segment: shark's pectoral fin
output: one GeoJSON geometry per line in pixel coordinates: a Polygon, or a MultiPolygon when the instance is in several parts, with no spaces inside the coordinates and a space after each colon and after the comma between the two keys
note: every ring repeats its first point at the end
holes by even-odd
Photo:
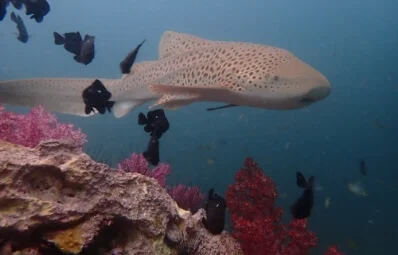
{"type": "Polygon", "coordinates": [[[177,86],[158,84],[148,85],[149,90],[154,93],[163,95],[155,104],[149,107],[153,108],[157,106],[162,106],[167,109],[176,109],[190,104],[193,102],[202,100],[208,98],[217,94],[218,93],[223,93],[228,92],[228,88],[224,87],[216,86],[218,87],[212,86],[195,87],[187,86],[188,87],[177,86]]]}
{"type": "Polygon", "coordinates": [[[219,106],[217,107],[207,108],[206,111],[212,111],[222,109],[233,107],[235,107],[239,105],[232,104],[228,104],[226,105],[219,106]]]}
{"type": "Polygon", "coordinates": [[[158,101],[149,107],[150,109],[154,108],[158,106],[161,106],[166,109],[173,110],[180,108],[180,107],[188,105],[197,100],[199,96],[198,95],[190,94],[164,94],[158,101]]]}
{"type": "Polygon", "coordinates": [[[113,108],[114,114],[114,115],[116,118],[120,118],[122,117],[131,111],[135,108],[144,103],[143,101],[139,100],[129,100],[131,101],[126,101],[116,102],[116,103],[113,108]]]}

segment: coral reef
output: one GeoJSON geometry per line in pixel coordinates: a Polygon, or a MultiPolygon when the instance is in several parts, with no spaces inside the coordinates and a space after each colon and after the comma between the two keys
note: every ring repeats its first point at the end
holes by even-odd
{"type": "Polygon", "coordinates": [[[179,207],[192,212],[193,213],[197,212],[202,205],[203,205],[204,199],[204,194],[200,192],[200,187],[196,186],[191,187],[180,184],[176,186],[171,188],[168,188],[168,192],[172,198],[176,201],[179,207]]]}
{"type": "Polygon", "coordinates": [[[124,160],[118,164],[118,168],[124,171],[128,172],[132,172],[139,173],[146,176],[156,179],[162,187],[166,187],[166,178],[171,172],[169,164],[165,164],[163,163],[159,165],[152,169],[149,168],[149,164],[141,152],[141,154],[132,153],[129,158],[124,160]]]}
{"type": "Polygon", "coordinates": [[[55,115],[45,111],[42,106],[37,106],[31,109],[29,113],[25,114],[18,114],[5,111],[4,107],[0,105],[0,139],[16,144],[18,144],[33,148],[38,145],[41,141],[49,139],[64,139],[68,140],[81,149],[87,140],[86,139],[86,135],[79,129],[75,130],[73,124],[63,124],[59,123],[55,115]]]}
{"type": "MultiPolygon", "coordinates": [[[[311,248],[317,245],[317,236],[307,228],[307,219],[301,220],[296,220],[292,219],[288,226],[284,225],[281,220],[283,212],[281,208],[275,207],[275,202],[278,196],[276,186],[272,179],[264,174],[262,170],[252,158],[247,158],[244,163],[244,166],[236,173],[235,177],[236,183],[229,186],[226,195],[227,206],[230,210],[232,223],[234,230],[232,234],[241,244],[244,254],[251,255],[295,255],[308,254],[311,248]]],[[[325,254],[340,254],[336,247],[332,246],[325,254]]]]}
{"type": "MultiPolygon", "coordinates": [[[[149,164],[141,152],[141,154],[132,153],[129,158],[125,159],[118,164],[118,168],[124,171],[128,172],[132,172],[139,173],[146,176],[156,179],[161,186],[165,188],[167,186],[166,181],[167,176],[171,173],[171,168],[169,164],[162,163],[155,167],[151,169],[150,168],[149,164]]],[[[169,194],[177,203],[180,208],[191,211],[192,213],[196,213],[203,204],[204,200],[204,194],[200,192],[200,187],[196,186],[191,187],[180,184],[173,187],[167,187],[167,190],[169,194]]]]}
{"type": "Polygon", "coordinates": [[[219,235],[212,235],[203,226],[202,221],[205,213],[202,208],[194,215],[178,207],[176,203],[156,180],[137,173],[127,173],[93,161],[90,157],[80,151],[80,147],[73,142],[49,140],[41,143],[34,148],[23,147],[0,140],[0,252],[5,255],[16,254],[56,255],[61,254],[101,254],[105,255],[154,254],[242,254],[239,243],[225,232],[219,235]]]}

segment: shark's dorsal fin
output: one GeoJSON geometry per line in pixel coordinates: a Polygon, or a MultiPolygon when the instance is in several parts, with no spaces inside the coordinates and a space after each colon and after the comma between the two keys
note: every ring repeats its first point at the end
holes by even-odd
{"type": "Polygon", "coordinates": [[[142,71],[152,66],[152,65],[158,63],[155,61],[145,61],[143,62],[137,63],[133,65],[130,71],[130,74],[134,74],[142,71]]]}
{"type": "Polygon", "coordinates": [[[187,34],[170,31],[165,31],[162,36],[159,43],[159,59],[178,54],[184,53],[198,48],[207,46],[211,46],[217,43],[216,41],[207,40],[202,38],[187,34]]]}

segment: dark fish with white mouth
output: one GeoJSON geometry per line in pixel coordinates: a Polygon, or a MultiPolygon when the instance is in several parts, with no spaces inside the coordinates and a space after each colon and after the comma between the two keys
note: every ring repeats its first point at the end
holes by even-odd
{"type": "Polygon", "coordinates": [[[23,43],[27,43],[29,39],[29,35],[22,19],[19,15],[16,15],[13,11],[11,14],[11,20],[17,24],[18,34],[18,35],[17,39],[23,43]]]}
{"type": "Polygon", "coordinates": [[[215,235],[222,234],[220,233],[224,230],[225,220],[226,207],[226,203],[225,199],[214,192],[214,188],[213,188],[209,190],[208,195],[208,200],[205,206],[206,215],[206,219],[203,219],[202,221],[206,228],[209,232],[215,235]]]}
{"type": "Polygon", "coordinates": [[[315,177],[313,176],[310,177],[307,182],[305,178],[301,172],[297,172],[296,175],[296,179],[297,184],[299,187],[305,189],[303,193],[294,204],[291,208],[291,212],[294,218],[297,219],[301,219],[308,218],[311,214],[311,213],[313,206],[314,195],[313,186],[314,188],[315,177]]]}
{"type": "Polygon", "coordinates": [[[85,65],[87,65],[90,63],[91,63],[95,56],[95,46],[94,42],[95,40],[95,36],[86,35],[82,43],[80,54],[75,56],[74,58],[75,60],[76,61],[85,65]]]}
{"type": "Polygon", "coordinates": [[[149,111],[146,116],[142,113],[139,114],[138,119],[138,125],[145,125],[144,129],[146,133],[150,133],[151,138],[148,144],[147,150],[143,153],[144,158],[152,165],[156,166],[160,162],[159,149],[159,140],[162,136],[169,128],[169,123],[163,109],[156,109],[158,110],[149,111]]]}
{"type": "Polygon", "coordinates": [[[123,75],[124,74],[129,74],[132,67],[135,61],[135,60],[140,48],[146,40],[144,39],[137,47],[130,52],[120,64],[120,69],[123,75]]]}
{"type": "Polygon", "coordinates": [[[64,45],[65,50],[66,50],[71,53],[77,55],[79,55],[81,50],[82,44],[83,41],[80,33],[78,32],[71,32],[65,33],[62,35],[56,32],[53,32],[54,39],[54,43],[57,45],[64,45]]]}
{"type": "Polygon", "coordinates": [[[97,79],[88,87],[84,90],[82,94],[83,100],[85,104],[85,114],[89,114],[94,111],[95,108],[100,114],[104,114],[107,109],[109,113],[113,107],[115,103],[114,101],[110,101],[112,94],[105,87],[102,82],[97,79]]]}
{"type": "Polygon", "coordinates": [[[30,17],[31,19],[35,19],[36,22],[41,23],[46,15],[50,12],[50,6],[46,0],[24,0],[24,2],[26,9],[26,15],[31,15],[30,17]]]}
{"type": "Polygon", "coordinates": [[[143,113],[139,113],[138,120],[138,124],[141,125],[145,125],[144,130],[148,133],[150,133],[150,136],[155,136],[160,139],[161,138],[163,134],[167,132],[169,128],[169,123],[167,118],[166,117],[163,109],[156,109],[158,110],[149,111],[146,117],[143,113]]]}

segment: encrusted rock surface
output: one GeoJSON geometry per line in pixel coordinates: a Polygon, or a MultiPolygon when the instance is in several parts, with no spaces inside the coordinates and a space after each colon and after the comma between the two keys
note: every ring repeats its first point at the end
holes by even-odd
{"type": "Polygon", "coordinates": [[[95,161],[66,142],[58,141],[45,141],[33,149],[11,144],[0,140],[0,252],[5,255],[12,254],[35,254],[39,255],[78,254],[126,255],[135,254],[201,254],[205,255],[220,254],[242,254],[239,244],[227,233],[214,236],[205,229],[201,222],[205,212],[201,209],[194,215],[179,208],[175,202],[155,180],[139,174],[122,172],[95,161]]]}

